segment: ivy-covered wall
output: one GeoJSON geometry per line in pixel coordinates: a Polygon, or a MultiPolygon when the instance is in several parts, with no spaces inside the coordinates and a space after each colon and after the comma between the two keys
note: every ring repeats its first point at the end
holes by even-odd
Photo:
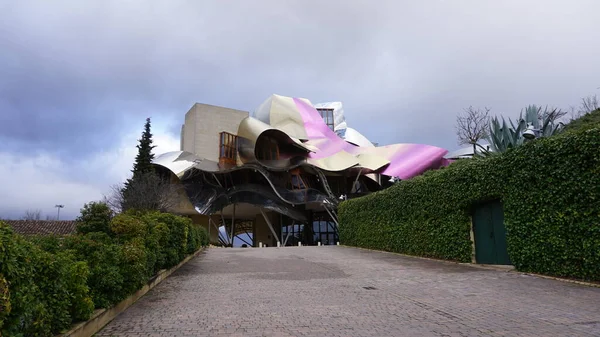
{"type": "Polygon", "coordinates": [[[445,168],[399,183],[383,191],[341,203],[338,212],[340,223],[340,241],[347,245],[464,262],[471,262],[472,245],[470,234],[472,209],[477,203],[498,198],[503,202],[509,256],[516,268],[523,271],[590,280],[600,280],[600,128],[588,130],[566,132],[558,136],[536,140],[502,154],[487,158],[458,161],[445,168]]]}

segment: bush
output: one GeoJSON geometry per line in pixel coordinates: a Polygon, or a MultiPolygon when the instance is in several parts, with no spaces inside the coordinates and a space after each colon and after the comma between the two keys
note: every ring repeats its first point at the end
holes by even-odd
{"type": "Polygon", "coordinates": [[[76,262],[71,255],[65,252],[54,254],[44,251],[15,233],[6,225],[0,222],[0,278],[0,306],[3,310],[0,314],[0,326],[3,335],[50,336],[70,327],[73,321],[88,318],[93,309],[87,285],[87,266],[83,263],[76,262]]]}
{"type": "Polygon", "coordinates": [[[142,238],[148,234],[148,225],[140,218],[130,214],[124,213],[126,214],[120,214],[111,219],[109,226],[110,232],[115,234],[115,235],[121,242],[125,242],[130,241],[136,238],[142,238]]]}
{"type": "Polygon", "coordinates": [[[2,274],[0,274],[0,333],[2,330],[3,322],[10,313],[11,312],[10,295],[8,287],[8,283],[2,274]]]}
{"type": "Polygon", "coordinates": [[[128,295],[125,290],[125,276],[122,269],[124,262],[123,252],[120,245],[113,243],[106,239],[106,234],[100,235],[100,233],[89,233],[91,234],[69,236],[65,239],[63,248],[71,252],[77,260],[86,262],[89,268],[90,273],[88,284],[93,302],[96,308],[106,308],[118,302],[123,299],[128,295]]]}
{"type": "Polygon", "coordinates": [[[600,109],[591,112],[584,115],[579,118],[572,121],[567,124],[564,129],[566,131],[581,131],[588,130],[600,127],[600,109]]]}
{"type": "Polygon", "coordinates": [[[167,213],[153,212],[149,212],[144,216],[144,220],[148,223],[153,224],[152,232],[156,232],[156,236],[159,242],[162,254],[165,262],[160,266],[161,269],[173,267],[183,260],[187,254],[188,250],[188,239],[189,229],[192,224],[189,218],[182,217],[167,213]]]}
{"type": "Polygon", "coordinates": [[[92,232],[102,232],[111,235],[110,226],[110,222],[114,214],[106,203],[100,202],[90,202],[82,207],[80,216],[76,219],[77,223],[77,229],[78,233],[85,234],[92,232]]]}
{"type": "Polygon", "coordinates": [[[560,276],[591,280],[600,280],[600,153],[600,128],[590,130],[565,132],[559,136],[539,139],[490,158],[458,161],[445,168],[399,183],[385,190],[360,198],[342,202],[339,208],[340,238],[344,244],[416,255],[466,262],[471,261],[470,218],[472,209],[478,202],[500,198],[503,202],[508,251],[511,260],[518,270],[560,276]]]}
{"type": "Polygon", "coordinates": [[[103,203],[92,203],[85,205],[79,218],[78,234],[64,237],[52,236],[37,236],[26,239],[16,234],[6,225],[0,222],[0,335],[50,336],[70,327],[73,322],[88,319],[94,308],[104,308],[112,306],[141,288],[159,270],[172,267],[206,243],[207,235],[205,229],[192,224],[190,219],[169,214],[156,212],[146,213],[131,211],[114,216],[103,203]]]}

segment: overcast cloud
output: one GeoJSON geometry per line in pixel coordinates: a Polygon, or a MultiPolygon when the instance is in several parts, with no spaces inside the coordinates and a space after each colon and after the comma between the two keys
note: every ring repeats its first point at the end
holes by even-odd
{"type": "Polygon", "coordinates": [[[456,114],[470,105],[491,107],[493,113],[514,116],[529,103],[569,108],[585,96],[600,93],[600,30],[597,23],[600,4],[597,0],[430,1],[281,1],[4,1],[0,0],[0,217],[19,217],[27,209],[41,209],[47,214],[54,214],[54,203],[65,204],[64,217],[74,218],[85,201],[100,199],[109,186],[125,178],[131,168],[136,142],[146,117],[152,117],[158,153],[178,149],[178,131],[186,111],[195,101],[251,111],[272,93],[309,98],[312,102],[343,101],[348,123],[379,144],[402,142],[427,143],[452,150],[458,147],[453,127],[456,114]]]}

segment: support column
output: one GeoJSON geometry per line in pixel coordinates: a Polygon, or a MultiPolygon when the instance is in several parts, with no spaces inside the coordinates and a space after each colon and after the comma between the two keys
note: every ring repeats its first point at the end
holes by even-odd
{"type": "MultiPolygon", "coordinates": [[[[225,232],[225,237],[227,240],[227,241],[229,240],[229,236],[227,232],[227,227],[226,222],[224,218],[222,208],[220,211],[220,214],[223,225],[225,232]]],[[[226,244],[229,244],[229,242],[226,242],[226,244]]]]}
{"type": "Polygon", "coordinates": [[[280,231],[281,235],[280,238],[280,242],[283,242],[284,238],[283,237],[283,229],[282,231],[284,223],[283,222],[283,216],[284,215],[280,214],[280,231]]]}
{"type": "Polygon", "coordinates": [[[217,237],[220,242],[224,244],[226,244],[225,240],[224,240],[222,235],[219,230],[219,228],[216,223],[211,219],[213,218],[209,216],[209,229],[211,224],[215,227],[215,228],[217,232],[217,237]]]}
{"type": "Polygon", "coordinates": [[[324,207],[326,211],[327,211],[331,218],[334,222],[336,226],[336,228],[339,228],[339,226],[338,222],[334,216],[333,215],[331,211],[326,207],[324,207]]]}
{"type": "MultiPolygon", "coordinates": [[[[356,179],[355,179],[353,184],[352,187],[354,189],[359,179],[363,169],[361,168],[358,173],[356,179]]],[[[358,191],[356,188],[355,193],[358,193],[358,191]]]]}
{"type": "Polygon", "coordinates": [[[276,239],[279,244],[280,242],[279,238],[278,236],[274,230],[272,225],[266,214],[264,212],[262,208],[260,208],[260,211],[264,218],[268,226],[272,233],[274,238],[276,239]]]}
{"type": "Polygon", "coordinates": [[[233,207],[232,220],[231,227],[231,231],[230,236],[231,246],[233,247],[234,242],[235,224],[235,217],[236,205],[234,202],[233,207]]]}

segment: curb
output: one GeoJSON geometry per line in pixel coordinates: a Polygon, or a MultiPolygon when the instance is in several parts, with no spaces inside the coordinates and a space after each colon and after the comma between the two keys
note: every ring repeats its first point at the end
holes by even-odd
{"type": "Polygon", "coordinates": [[[151,278],[147,284],[133,294],[128,297],[111,308],[103,309],[99,309],[94,312],[89,320],[77,324],[68,331],[56,337],[87,337],[92,336],[99,331],[110,322],[153,288],[190,260],[198,255],[207,249],[205,246],[194,253],[188,256],[175,266],[169,269],[159,271],[156,275],[151,278]]]}
{"type": "Polygon", "coordinates": [[[418,256],[380,250],[350,246],[340,244],[341,247],[352,248],[376,252],[392,254],[403,256],[405,257],[419,259],[433,261],[461,265],[474,268],[507,272],[553,280],[581,285],[591,287],[600,288],[600,283],[589,282],[558,277],[540,274],[519,271],[514,268],[514,266],[494,265],[489,265],[457,262],[449,260],[440,259],[418,256]]]}

